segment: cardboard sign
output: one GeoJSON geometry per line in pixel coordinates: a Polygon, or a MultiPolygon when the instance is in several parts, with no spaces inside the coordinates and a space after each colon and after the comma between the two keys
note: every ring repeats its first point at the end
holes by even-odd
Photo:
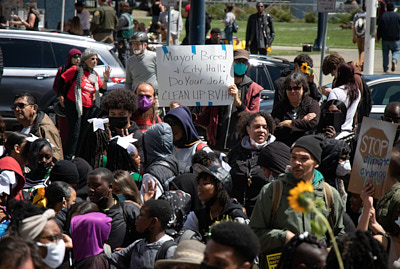
{"type": "Polygon", "coordinates": [[[388,174],[388,169],[390,161],[391,152],[397,128],[397,125],[391,123],[364,117],[362,123],[360,133],[358,139],[348,190],[351,192],[359,194],[364,186],[369,182],[374,186],[375,190],[374,198],[380,199],[383,194],[383,192],[388,174]]]}
{"type": "Polygon", "coordinates": [[[228,86],[234,84],[233,65],[233,54],[232,45],[190,45],[188,46],[169,46],[157,47],[157,76],[159,88],[158,91],[159,102],[160,106],[167,106],[174,101],[186,106],[205,106],[228,105],[233,103],[233,98],[228,95],[228,86]]]}

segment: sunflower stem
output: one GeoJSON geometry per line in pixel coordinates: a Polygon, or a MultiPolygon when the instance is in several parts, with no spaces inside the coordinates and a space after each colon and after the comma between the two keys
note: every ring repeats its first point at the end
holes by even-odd
{"type": "Polygon", "coordinates": [[[328,221],[324,215],[314,206],[312,206],[312,210],[316,213],[316,215],[320,217],[320,218],[323,222],[327,228],[328,231],[331,238],[334,250],[337,257],[338,262],[339,266],[340,269],[344,269],[343,261],[334,235],[333,231],[328,221]]]}

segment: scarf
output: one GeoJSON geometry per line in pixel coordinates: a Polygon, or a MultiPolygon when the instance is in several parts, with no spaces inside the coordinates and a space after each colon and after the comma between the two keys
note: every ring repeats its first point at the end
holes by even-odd
{"type": "Polygon", "coordinates": [[[88,78],[91,83],[94,84],[95,88],[95,105],[100,108],[100,98],[98,80],[97,74],[94,70],[94,69],[89,68],[84,61],[81,65],[81,68],[78,68],[78,72],[77,77],[75,88],[75,100],[76,108],[78,115],[79,119],[82,115],[83,110],[82,105],[82,97],[81,84],[84,73],[84,71],[86,71],[90,72],[90,74],[88,78]]]}
{"type": "Polygon", "coordinates": [[[275,141],[276,139],[275,135],[269,134],[267,140],[262,143],[258,143],[256,142],[247,135],[243,137],[242,141],[241,142],[241,146],[246,149],[254,151],[255,150],[260,150],[265,146],[275,141]]]}

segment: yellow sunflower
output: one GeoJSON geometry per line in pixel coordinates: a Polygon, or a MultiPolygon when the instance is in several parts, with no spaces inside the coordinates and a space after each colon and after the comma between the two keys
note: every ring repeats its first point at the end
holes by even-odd
{"type": "Polygon", "coordinates": [[[299,211],[302,213],[308,212],[311,207],[315,202],[315,197],[313,192],[313,188],[312,184],[308,181],[304,182],[305,181],[301,181],[297,184],[298,185],[289,191],[290,196],[288,196],[289,205],[292,207],[294,211],[299,211]]]}
{"type": "Polygon", "coordinates": [[[306,74],[310,74],[309,73],[310,68],[306,62],[302,63],[301,69],[300,67],[302,73],[306,74]]]}

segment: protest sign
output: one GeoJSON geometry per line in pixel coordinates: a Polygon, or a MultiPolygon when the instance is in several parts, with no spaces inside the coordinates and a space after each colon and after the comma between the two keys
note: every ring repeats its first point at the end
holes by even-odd
{"type": "Polygon", "coordinates": [[[392,148],[396,132],[397,125],[391,123],[364,117],[362,123],[355,154],[348,190],[351,192],[359,194],[364,186],[369,182],[374,186],[375,190],[374,198],[380,199],[383,194],[385,187],[386,180],[388,176],[388,170],[392,148]]]}
{"type": "Polygon", "coordinates": [[[228,95],[228,86],[234,84],[233,71],[233,51],[231,45],[190,45],[188,46],[163,46],[157,48],[157,62],[158,96],[160,106],[168,106],[173,101],[188,106],[205,106],[228,105],[233,103],[233,98],[228,95]]]}

